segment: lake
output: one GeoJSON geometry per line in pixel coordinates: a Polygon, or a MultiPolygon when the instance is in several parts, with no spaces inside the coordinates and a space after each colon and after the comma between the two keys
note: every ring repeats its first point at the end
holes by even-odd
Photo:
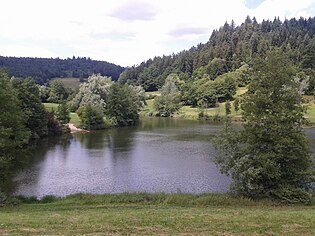
{"type": "Polygon", "coordinates": [[[220,129],[220,125],[215,125],[204,122],[165,118],[147,118],[142,120],[138,126],[105,130],[87,133],[78,133],[66,136],[41,140],[24,170],[19,172],[11,182],[10,192],[16,195],[33,196],[42,197],[46,195],[64,196],[76,193],[91,193],[95,194],[133,192],[192,193],[196,194],[208,192],[226,192],[230,183],[230,179],[219,172],[212,159],[215,154],[215,150],[211,143],[211,137],[220,129]]]}
{"type": "MultiPolygon", "coordinates": [[[[64,196],[77,193],[88,193],[99,194],[110,193],[138,192],[189,193],[197,194],[209,192],[227,192],[231,179],[220,173],[212,160],[216,153],[211,141],[211,137],[220,130],[221,126],[199,121],[194,121],[164,118],[146,118],[136,127],[119,128],[87,133],[79,133],[61,137],[41,140],[24,170],[19,172],[11,182],[10,192],[16,195],[33,196],[42,197],[46,195],[64,196]]],[[[314,129],[305,130],[311,141],[313,147],[315,135],[314,129]]]]}

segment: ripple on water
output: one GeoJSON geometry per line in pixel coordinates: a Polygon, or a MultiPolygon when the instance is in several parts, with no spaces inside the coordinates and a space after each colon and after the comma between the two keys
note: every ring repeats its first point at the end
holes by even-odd
{"type": "Polygon", "coordinates": [[[143,123],[138,127],[117,129],[81,134],[75,134],[67,140],[60,140],[53,145],[39,145],[38,150],[34,155],[30,166],[25,170],[19,173],[14,179],[12,188],[14,193],[20,195],[41,197],[45,195],[63,196],[80,192],[100,194],[105,193],[140,192],[158,192],[173,193],[180,192],[187,193],[226,192],[231,181],[228,177],[221,175],[212,161],[215,151],[211,143],[211,136],[219,130],[221,126],[194,122],[169,121],[165,122],[159,120],[150,124],[143,123]]]}

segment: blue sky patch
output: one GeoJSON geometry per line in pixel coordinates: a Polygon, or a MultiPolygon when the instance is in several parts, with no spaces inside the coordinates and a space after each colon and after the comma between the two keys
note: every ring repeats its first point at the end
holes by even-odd
{"type": "Polygon", "coordinates": [[[258,7],[261,3],[265,1],[266,0],[246,0],[246,7],[250,9],[254,9],[258,7]]]}

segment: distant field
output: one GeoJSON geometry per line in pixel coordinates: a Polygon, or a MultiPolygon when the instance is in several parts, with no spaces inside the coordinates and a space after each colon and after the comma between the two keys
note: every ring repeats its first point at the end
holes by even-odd
{"type": "Polygon", "coordinates": [[[59,104],[55,103],[43,103],[43,104],[47,110],[52,111],[52,110],[56,111],[58,107],[59,104]]]}
{"type": "MultiPolygon", "coordinates": [[[[198,115],[201,110],[199,109],[201,108],[187,106],[183,106],[179,111],[177,115],[175,116],[187,119],[198,119],[198,115]]],[[[224,116],[225,114],[225,103],[220,103],[218,108],[210,108],[204,109],[204,114],[206,114],[210,116],[218,115],[220,116],[224,116]]],[[[147,104],[144,108],[141,114],[146,115],[150,113],[154,113],[154,99],[146,100],[147,104]]],[[[235,102],[231,101],[231,113],[232,117],[239,118],[241,115],[241,111],[235,112],[234,107],[234,103],[235,102]]],[[[248,90],[245,88],[239,88],[237,92],[238,96],[246,92],[248,90]]],[[[146,96],[153,95],[160,96],[160,92],[156,91],[154,92],[146,92],[146,96]]]]}
{"type": "MultiPolygon", "coordinates": [[[[201,110],[199,108],[187,106],[183,106],[179,111],[177,115],[175,116],[187,119],[198,119],[198,115],[201,110]]],[[[307,102],[306,107],[307,105],[307,112],[305,116],[309,121],[311,124],[315,124],[315,101],[313,96],[306,96],[304,97],[307,102]]],[[[213,108],[208,108],[203,110],[205,115],[206,113],[208,116],[212,116],[216,115],[223,116],[225,115],[225,102],[219,104],[219,107],[213,108]]],[[[149,113],[153,114],[155,113],[154,106],[154,99],[149,99],[151,100],[147,100],[147,105],[146,105],[141,113],[144,116],[149,114],[149,113]]],[[[234,101],[231,101],[231,115],[232,119],[239,121],[241,118],[241,110],[235,112],[234,105],[234,101]]],[[[237,89],[236,93],[235,98],[243,94],[247,91],[247,87],[242,87],[237,89]]],[[[147,96],[151,95],[155,95],[159,96],[160,92],[156,91],[154,92],[146,92],[147,96]]]]}
{"type": "MultiPolygon", "coordinates": [[[[74,124],[77,128],[80,124],[80,120],[77,114],[75,113],[70,113],[70,123],[74,124]]],[[[43,103],[43,104],[47,110],[52,111],[52,110],[56,111],[58,107],[58,104],[54,103],[43,103]]]]}
{"type": "Polygon", "coordinates": [[[80,82],[80,78],[55,78],[51,81],[57,80],[62,81],[64,83],[65,87],[75,89],[79,87],[82,82],[80,82]]]}

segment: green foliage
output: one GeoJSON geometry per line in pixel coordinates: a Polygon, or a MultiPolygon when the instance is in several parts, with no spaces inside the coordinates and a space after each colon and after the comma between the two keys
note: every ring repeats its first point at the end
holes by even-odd
{"type": "Polygon", "coordinates": [[[145,95],[143,89],[140,89],[140,95],[137,88],[136,90],[135,87],[126,84],[122,86],[115,83],[111,86],[106,109],[106,115],[111,118],[116,120],[117,124],[120,126],[127,126],[136,124],[139,120],[138,110],[142,104],[143,99],[145,99],[145,95]]]}
{"type": "Polygon", "coordinates": [[[156,111],[157,111],[159,116],[166,117],[172,116],[175,113],[181,108],[180,99],[179,95],[177,94],[170,94],[168,95],[163,95],[159,96],[154,99],[154,107],[156,111]]]}
{"type": "Polygon", "coordinates": [[[234,108],[235,112],[239,111],[240,103],[239,105],[240,102],[238,98],[237,97],[234,101],[234,108]]]}
{"type": "Polygon", "coordinates": [[[14,89],[16,90],[17,96],[20,101],[20,105],[21,109],[25,115],[24,117],[26,126],[31,132],[31,137],[36,138],[46,136],[48,133],[47,125],[47,121],[45,113],[45,109],[41,101],[38,88],[36,84],[33,79],[29,78],[27,79],[12,79],[11,81],[14,89]]]}
{"type": "Polygon", "coordinates": [[[155,66],[151,66],[149,67],[144,69],[142,73],[139,74],[139,81],[140,83],[146,91],[153,91],[157,90],[159,82],[156,79],[159,75],[157,68],[155,66]]]}
{"type": "Polygon", "coordinates": [[[184,81],[180,80],[178,76],[174,74],[171,74],[166,78],[165,83],[161,89],[161,96],[156,97],[154,100],[154,107],[156,111],[157,111],[159,116],[166,117],[172,116],[175,113],[181,108],[181,93],[179,89],[185,84],[184,81]]]}
{"type": "Polygon", "coordinates": [[[234,77],[238,86],[241,87],[247,86],[250,83],[252,74],[252,70],[249,66],[248,64],[243,64],[243,65],[234,71],[234,77]]]}
{"type": "Polygon", "coordinates": [[[205,74],[209,75],[209,78],[213,80],[219,76],[227,72],[228,72],[228,70],[227,63],[225,59],[218,58],[214,58],[213,60],[209,62],[209,63],[205,68],[204,74],[205,74]]]}
{"type": "Polygon", "coordinates": [[[62,126],[60,124],[55,118],[55,114],[54,111],[49,111],[47,110],[45,111],[46,115],[47,122],[48,134],[50,136],[54,136],[61,135],[63,132],[62,126]]]}
{"type": "Polygon", "coordinates": [[[56,113],[56,117],[58,121],[62,124],[66,124],[69,123],[70,119],[70,112],[68,107],[66,103],[64,103],[59,105],[57,110],[56,113]]]}
{"type": "Polygon", "coordinates": [[[5,193],[1,192],[1,188],[0,191],[0,207],[9,206],[15,206],[19,204],[20,204],[20,202],[17,198],[9,196],[8,197],[5,193]]]}
{"type": "Polygon", "coordinates": [[[50,88],[44,85],[37,85],[39,90],[39,95],[42,103],[46,103],[49,97],[50,89],[50,88]]]}
{"type": "Polygon", "coordinates": [[[81,120],[81,125],[83,129],[92,130],[104,129],[104,122],[103,117],[104,115],[102,110],[103,110],[101,106],[91,105],[93,104],[86,104],[88,105],[82,106],[76,112],[81,120]]]}
{"type": "Polygon", "coordinates": [[[315,17],[306,19],[302,18],[297,19],[293,18],[282,21],[278,18],[271,20],[263,20],[260,24],[254,19],[247,18],[243,23],[236,27],[234,22],[226,23],[218,29],[213,31],[208,42],[194,46],[187,50],[182,51],[176,54],[160,57],[155,57],[139,64],[139,65],[128,68],[123,72],[121,77],[124,82],[133,83],[143,86],[148,91],[159,89],[163,84],[165,79],[170,73],[174,73],[178,74],[180,78],[186,82],[206,78],[213,80],[224,73],[229,72],[239,68],[238,75],[239,79],[236,81],[239,86],[245,86],[251,81],[251,66],[255,58],[265,58],[268,51],[275,49],[280,49],[289,56],[291,62],[296,66],[300,66],[305,69],[314,69],[315,62],[315,42],[314,37],[315,17]]]}
{"type": "Polygon", "coordinates": [[[6,179],[9,171],[13,164],[15,159],[19,157],[19,152],[28,142],[29,136],[30,138],[30,133],[24,125],[24,121],[25,115],[21,109],[20,102],[17,97],[16,93],[11,84],[5,72],[0,70],[0,136],[0,183],[6,179]]]}
{"type": "Polygon", "coordinates": [[[208,78],[204,78],[191,83],[184,87],[185,89],[183,93],[182,99],[185,104],[195,106],[197,105],[202,108],[215,107],[216,103],[232,99],[236,92],[236,81],[237,79],[234,72],[230,72],[219,76],[214,80],[209,80],[208,78]]]}
{"type": "Polygon", "coordinates": [[[112,83],[111,78],[102,76],[100,75],[93,75],[89,77],[87,82],[80,85],[79,91],[76,95],[72,100],[71,103],[71,110],[75,111],[76,110],[81,106],[86,106],[84,105],[90,104],[96,106],[100,105],[103,109],[104,110],[105,109],[109,93],[112,83]]]}
{"type": "Polygon", "coordinates": [[[225,103],[225,111],[226,115],[230,115],[231,113],[231,104],[229,100],[225,103]]]}
{"type": "Polygon", "coordinates": [[[303,68],[315,69],[315,39],[312,39],[310,43],[305,48],[304,53],[303,51],[303,56],[301,64],[303,68]]]}
{"type": "Polygon", "coordinates": [[[38,58],[8,57],[4,57],[0,56],[0,65],[9,69],[9,75],[22,78],[31,77],[39,84],[48,84],[49,81],[55,78],[66,78],[70,77],[81,78],[87,78],[93,74],[99,74],[109,76],[116,81],[124,68],[108,62],[91,60],[90,58],[82,57],[76,57],[64,59],[54,58],[38,58]]]}
{"type": "Polygon", "coordinates": [[[256,65],[256,75],[249,87],[249,89],[242,100],[242,106],[244,123],[242,131],[238,132],[232,130],[230,123],[227,123],[223,133],[216,139],[216,144],[221,154],[216,158],[217,162],[224,173],[231,174],[234,181],[234,190],[240,194],[253,198],[266,197],[272,197],[290,202],[301,201],[310,201],[310,196],[306,191],[314,179],[314,175],[310,172],[311,160],[308,147],[305,136],[302,130],[304,110],[302,103],[302,98],[299,92],[299,86],[294,80],[294,71],[290,65],[290,62],[279,51],[269,53],[266,61],[262,61],[256,65]]]}
{"type": "Polygon", "coordinates": [[[62,103],[66,101],[69,95],[68,91],[64,85],[65,84],[61,81],[59,80],[55,80],[50,83],[50,86],[49,97],[47,100],[48,102],[53,103],[62,103]]]}
{"type": "Polygon", "coordinates": [[[138,86],[128,85],[131,90],[132,91],[129,91],[133,101],[136,105],[139,111],[140,110],[146,105],[146,103],[147,98],[145,92],[145,91],[142,86],[138,86]]]}

